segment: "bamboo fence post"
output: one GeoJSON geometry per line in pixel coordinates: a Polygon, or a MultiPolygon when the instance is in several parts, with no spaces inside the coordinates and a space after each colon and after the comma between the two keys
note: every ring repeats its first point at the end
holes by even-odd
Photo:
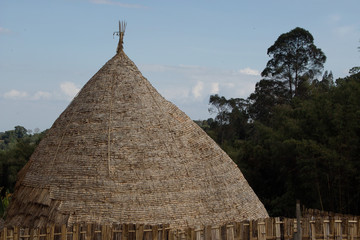
{"type": "Polygon", "coordinates": [[[54,236],[56,235],[54,235],[55,229],[55,225],[51,225],[50,228],[50,240],[54,240],[54,236]]]}
{"type": "Polygon", "coordinates": [[[15,240],[19,240],[20,238],[20,228],[17,226],[16,225],[13,229],[13,239],[15,240]]]}
{"type": "Polygon", "coordinates": [[[128,240],[129,236],[129,226],[127,224],[123,224],[122,227],[122,233],[121,240],[128,240]]]}
{"type": "Polygon", "coordinates": [[[340,227],[342,228],[342,238],[348,240],[349,240],[349,227],[348,222],[345,218],[344,220],[343,218],[342,223],[345,226],[340,227]]]}
{"type": "Polygon", "coordinates": [[[192,229],[188,227],[188,229],[187,227],[184,231],[184,240],[191,240],[191,237],[192,229]]]}
{"type": "Polygon", "coordinates": [[[1,233],[2,235],[2,240],[7,240],[7,229],[8,228],[4,227],[1,233]]]}
{"type": "Polygon", "coordinates": [[[235,222],[233,223],[234,227],[233,229],[234,231],[233,230],[234,236],[234,240],[241,240],[241,236],[240,231],[241,227],[241,223],[235,222]]]}
{"type": "Polygon", "coordinates": [[[220,231],[218,226],[215,226],[211,228],[211,240],[220,240],[220,231]]]}
{"type": "Polygon", "coordinates": [[[64,223],[61,227],[61,234],[60,237],[61,235],[61,240],[67,240],[67,228],[65,224],[64,223]]]}
{"type": "Polygon", "coordinates": [[[329,240],[330,231],[328,230],[330,230],[329,225],[330,221],[327,219],[323,221],[323,228],[324,234],[323,238],[324,236],[324,240],[329,240]]]}
{"type": "Polygon", "coordinates": [[[35,239],[34,232],[35,232],[34,228],[31,228],[30,231],[30,235],[29,240],[34,240],[35,239]]]}
{"type": "Polygon", "coordinates": [[[107,225],[102,225],[101,228],[101,232],[102,240],[108,240],[112,239],[111,234],[112,236],[111,231],[111,230],[109,226],[107,225]]]}
{"type": "Polygon", "coordinates": [[[193,228],[188,228],[187,232],[186,233],[186,240],[195,240],[195,229],[193,228]]]}
{"type": "Polygon", "coordinates": [[[158,240],[159,237],[158,226],[156,225],[152,227],[152,240],[158,240]]]}
{"type": "Polygon", "coordinates": [[[173,230],[169,230],[169,238],[167,239],[171,240],[175,240],[175,235],[174,237],[175,234],[173,230]]]}
{"type": "Polygon", "coordinates": [[[227,225],[226,228],[226,240],[235,240],[234,237],[234,226],[232,223],[231,225],[227,225]]]}
{"type": "Polygon", "coordinates": [[[106,230],[106,225],[101,225],[101,239],[103,240],[107,240],[106,237],[107,232],[106,234],[106,232],[107,228],[106,230]]]}
{"type": "Polygon", "coordinates": [[[7,229],[9,230],[8,231],[7,238],[13,240],[14,239],[14,235],[13,232],[14,234],[14,229],[11,227],[7,229]]]}
{"type": "Polygon", "coordinates": [[[144,235],[144,225],[142,224],[136,224],[136,240],[142,240],[144,235]]]}
{"type": "Polygon", "coordinates": [[[79,224],[75,224],[73,227],[73,236],[72,240],[79,240],[80,231],[79,230],[79,224]]]}
{"type": "Polygon", "coordinates": [[[40,238],[40,232],[41,234],[40,228],[36,228],[35,230],[34,228],[34,239],[39,240],[40,238]]]}
{"type": "Polygon", "coordinates": [[[208,226],[204,227],[204,240],[212,240],[211,237],[211,226],[208,226]]]}
{"type": "Polygon", "coordinates": [[[253,222],[255,221],[249,221],[249,240],[254,240],[253,235],[253,222]]]}
{"type": "Polygon", "coordinates": [[[355,220],[351,220],[347,221],[349,222],[349,229],[350,227],[349,231],[350,237],[349,235],[349,240],[354,240],[357,236],[356,237],[357,231],[357,221],[355,220]]]}
{"type": "Polygon", "coordinates": [[[281,240],[281,228],[280,224],[283,222],[281,222],[279,217],[276,217],[275,220],[275,236],[276,240],[281,240]]]}
{"type": "Polygon", "coordinates": [[[266,235],[265,222],[263,219],[260,223],[259,221],[257,225],[258,235],[257,233],[258,237],[258,240],[266,240],[266,235]]]}
{"type": "Polygon", "coordinates": [[[310,235],[311,239],[312,240],[316,240],[316,231],[315,224],[315,220],[311,220],[310,223],[310,227],[311,237],[310,235]]]}
{"type": "Polygon", "coordinates": [[[162,225],[162,227],[161,240],[166,240],[168,236],[166,228],[166,225],[162,225]]]}
{"type": "Polygon", "coordinates": [[[49,226],[47,226],[46,229],[46,240],[51,240],[51,238],[50,233],[51,231],[49,226]]]}
{"type": "Polygon", "coordinates": [[[85,240],[91,240],[91,239],[92,233],[91,235],[92,231],[92,227],[91,224],[86,224],[86,229],[85,240]]]}
{"type": "Polygon", "coordinates": [[[342,220],[338,219],[335,219],[335,240],[342,240],[342,230],[341,226],[342,220]]]}
{"type": "Polygon", "coordinates": [[[302,240],[301,222],[301,215],[300,206],[300,202],[301,201],[297,200],[296,205],[296,234],[294,234],[294,240],[302,240]]]}
{"type": "Polygon", "coordinates": [[[195,230],[195,240],[201,240],[201,228],[200,227],[196,227],[195,230]]]}
{"type": "Polygon", "coordinates": [[[108,240],[112,240],[113,238],[113,229],[111,225],[106,225],[106,239],[108,240]]]}
{"type": "MultiPolygon", "coordinates": [[[[293,226],[293,234],[294,240],[298,240],[298,237],[296,236],[298,231],[297,219],[294,219],[293,226]]],[[[302,240],[301,238],[300,240],[302,240]]]]}
{"type": "Polygon", "coordinates": [[[250,222],[252,221],[247,221],[249,222],[244,222],[242,226],[243,226],[243,234],[241,234],[242,239],[240,240],[250,240],[251,238],[252,232],[251,234],[250,222]]]}
{"type": "Polygon", "coordinates": [[[186,240],[186,234],[187,236],[186,232],[181,232],[180,235],[180,239],[182,240],[186,240]]]}

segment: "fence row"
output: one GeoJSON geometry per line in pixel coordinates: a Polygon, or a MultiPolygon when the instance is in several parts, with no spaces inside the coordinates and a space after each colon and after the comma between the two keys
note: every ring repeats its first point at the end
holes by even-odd
{"type": "MultiPolygon", "coordinates": [[[[70,227],[64,226],[49,226],[45,228],[28,229],[19,227],[7,228],[2,228],[0,239],[3,240],[103,240],[285,240],[294,239],[294,234],[298,234],[296,219],[284,218],[269,218],[260,220],[230,223],[220,226],[208,226],[204,227],[190,228],[183,230],[177,230],[164,225],[153,226],[133,224],[111,225],[79,224],[70,227]]],[[[313,217],[309,218],[302,218],[301,223],[301,232],[302,240],[360,240],[360,219],[356,217],[341,218],[337,217],[313,217]]]]}

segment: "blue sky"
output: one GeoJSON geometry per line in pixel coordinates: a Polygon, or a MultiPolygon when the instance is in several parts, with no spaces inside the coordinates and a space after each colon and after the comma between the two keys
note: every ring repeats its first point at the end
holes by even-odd
{"type": "Polygon", "coordinates": [[[235,97],[247,98],[254,90],[256,82],[261,79],[259,74],[264,68],[269,58],[266,54],[267,48],[271,46],[278,36],[297,27],[306,28],[314,37],[316,46],[322,49],[327,58],[324,70],[331,70],[336,78],[346,76],[351,67],[360,66],[360,53],[357,48],[360,44],[360,0],[305,0],[299,1],[281,0],[221,1],[207,0],[189,1],[169,0],[165,1],[109,0],[15,0],[0,0],[0,131],[10,130],[17,125],[21,125],[28,129],[40,128],[42,130],[49,128],[79,90],[115,53],[118,39],[113,37],[113,32],[118,30],[118,20],[127,21],[124,43],[125,52],[137,65],[144,75],[158,90],[167,99],[174,103],[194,120],[211,117],[207,109],[210,94],[219,94],[228,98],[235,97]]]}

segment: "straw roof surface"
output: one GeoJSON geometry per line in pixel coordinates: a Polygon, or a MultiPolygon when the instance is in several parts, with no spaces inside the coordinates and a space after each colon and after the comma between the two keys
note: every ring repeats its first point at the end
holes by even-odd
{"type": "Polygon", "coordinates": [[[28,163],[21,171],[7,216],[6,225],[17,225],[35,227],[43,226],[50,223],[60,224],[87,223],[125,223],[166,224],[178,228],[201,225],[219,224],[231,221],[236,221],[268,217],[267,212],[249,185],[236,165],[207,134],[184,113],[160,95],[127,56],[121,48],[117,54],[102,67],[87,83],[55,122],[39,145],[28,163]]]}

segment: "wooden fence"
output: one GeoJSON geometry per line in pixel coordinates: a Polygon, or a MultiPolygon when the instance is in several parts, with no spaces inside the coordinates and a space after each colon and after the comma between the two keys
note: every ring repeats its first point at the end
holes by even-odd
{"type": "MultiPolygon", "coordinates": [[[[268,218],[260,220],[230,223],[220,226],[211,226],[192,228],[181,230],[172,229],[165,225],[157,226],[137,225],[133,224],[111,225],[78,224],[70,227],[64,226],[49,226],[45,228],[30,229],[18,227],[8,228],[2,228],[1,233],[0,240],[104,240],[288,240],[294,238],[294,234],[298,232],[296,228],[296,220],[288,218],[268,218]]],[[[302,240],[360,240],[360,226],[358,217],[310,217],[301,219],[302,240]]]]}

